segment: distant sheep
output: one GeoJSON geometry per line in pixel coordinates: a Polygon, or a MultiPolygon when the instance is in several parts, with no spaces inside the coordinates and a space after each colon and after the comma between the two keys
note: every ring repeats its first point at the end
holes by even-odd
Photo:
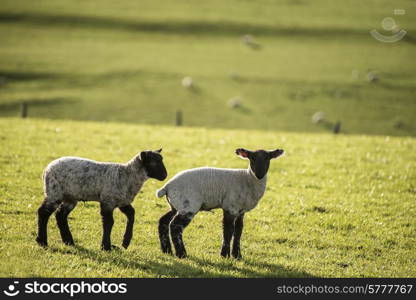
{"type": "Polygon", "coordinates": [[[236,97],[232,98],[228,100],[228,105],[229,107],[234,109],[239,108],[242,106],[240,98],[236,97]]]}
{"type": "Polygon", "coordinates": [[[172,253],[171,244],[169,238],[169,231],[178,257],[183,259],[187,255],[182,238],[182,234],[184,229],[199,211],[207,211],[218,208],[223,208],[223,243],[221,253],[222,257],[230,257],[230,241],[234,236],[232,255],[237,259],[241,258],[240,242],[243,226],[243,215],[255,207],[264,194],[266,186],[266,175],[269,168],[270,160],[280,156],[285,152],[279,149],[271,151],[260,150],[252,151],[239,148],[235,151],[237,155],[250,161],[248,169],[226,169],[205,167],[181,171],[156,192],[158,197],[166,196],[168,202],[172,209],[159,219],[159,235],[162,252],[167,253],[172,253]]]}
{"type": "Polygon", "coordinates": [[[182,81],[182,86],[186,88],[193,88],[193,81],[192,77],[187,76],[183,78],[182,81]]]}
{"type": "Polygon", "coordinates": [[[367,81],[371,83],[374,83],[379,81],[379,77],[377,73],[378,72],[373,71],[369,71],[367,74],[367,81]]]}
{"type": "Polygon", "coordinates": [[[156,151],[143,151],[125,164],[100,162],[77,157],[63,157],[50,163],[44,171],[44,187],[45,199],[38,211],[38,234],[36,241],[42,246],[47,246],[47,225],[50,215],[56,210],[56,219],[63,242],[68,245],[75,245],[70,231],[67,218],[76,205],[78,201],[96,201],[100,202],[103,225],[103,236],[101,246],[103,250],[111,250],[111,231],[114,223],[113,210],[117,207],[125,214],[128,220],[122,246],[128,248],[132,237],[135,211],[131,203],[147,179],[152,178],[162,181],[167,177],[167,172],[163,163],[160,149],[156,151]]]}
{"type": "Polygon", "coordinates": [[[325,113],[323,112],[317,111],[319,112],[314,113],[312,117],[312,123],[317,124],[323,122],[325,119],[325,113]]]}
{"type": "Polygon", "coordinates": [[[254,50],[257,50],[261,48],[259,44],[254,41],[254,37],[251,35],[247,34],[243,36],[242,39],[243,44],[244,44],[254,50]]]}

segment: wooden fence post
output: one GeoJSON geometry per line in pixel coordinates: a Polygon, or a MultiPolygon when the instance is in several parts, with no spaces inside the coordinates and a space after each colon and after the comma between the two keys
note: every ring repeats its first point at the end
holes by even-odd
{"type": "Polygon", "coordinates": [[[22,102],[21,107],[21,118],[27,118],[28,112],[28,106],[26,102],[22,102]]]}
{"type": "Polygon", "coordinates": [[[176,126],[182,126],[183,121],[183,117],[182,112],[181,110],[177,110],[176,113],[176,126]]]}
{"type": "Polygon", "coordinates": [[[333,132],[334,134],[338,134],[341,130],[341,122],[339,121],[334,125],[333,132]]]}

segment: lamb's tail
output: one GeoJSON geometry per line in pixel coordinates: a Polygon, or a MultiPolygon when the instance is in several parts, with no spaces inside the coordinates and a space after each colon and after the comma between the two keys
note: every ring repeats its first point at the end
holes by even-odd
{"type": "Polygon", "coordinates": [[[159,199],[160,198],[164,196],[167,195],[167,190],[166,186],[162,187],[161,189],[157,190],[156,195],[159,199]]]}

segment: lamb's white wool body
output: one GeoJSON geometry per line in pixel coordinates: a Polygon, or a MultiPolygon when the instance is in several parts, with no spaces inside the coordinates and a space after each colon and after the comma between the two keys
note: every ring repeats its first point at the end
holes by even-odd
{"type": "Polygon", "coordinates": [[[100,211],[103,223],[103,237],[101,246],[103,250],[111,250],[111,231],[114,223],[113,210],[118,207],[127,218],[127,223],[122,246],[127,248],[132,240],[135,211],[131,203],[147,179],[154,178],[162,181],[167,177],[167,171],[162,163],[161,149],[154,151],[143,151],[126,163],[100,162],[78,157],[63,157],[53,161],[46,168],[43,175],[45,199],[38,210],[38,235],[36,240],[40,246],[47,246],[47,226],[50,215],[56,210],[56,220],[63,242],[68,245],[74,245],[74,241],[68,225],[68,216],[75,207],[78,201],[100,201],[100,211]]]}
{"type": "Polygon", "coordinates": [[[81,201],[99,201],[110,207],[122,207],[130,204],[141,188],[148,177],[140,159],[136,157],[124,164],[103,162],[96,161],[78,157],[62,157],[50,163],[44,171],[44,188],[45,196],[53,202],[60,201],[66,202],[81,201]]]}
{"type": "Polygon", "coordinates": [[[255,207],[264,194],[266,186],[267,176],[259,180],[255,176],[250,169],[229,169],[221,168],[203,167],[183,171],[174,176],[164,187],[157,192],[157,196],[161,197],[166,194],[169,204],[181,214],[196,213],[201,210],[209,210],[217,208],[222,208],[231,214],[236,216],[251,210],[255,207]]]}
{"type": "Polygon", "coordinates": [[[182,258],[187,256],[181,233],[199,211],[223,208],[223,242],[221,253],[222,257],[229,257],[231,239],[233,239],[232,257],[241,259],[240,243],[243,227],[243,220],[245,213],[255,208],[265,192],[268,171],[271,159],[275,159],[285,152],[281,149],[269,151],[263,150],[250,151],[239,147],[235,152],[239,157],[250,160],[248,169],[235,169],[204,167],[181,171],[156,192],[158,197],[165,196],[172,209],[160,218],[158,227],[161,250],[165,253],[172,253],[169,234],[174,245],[177,257],[182,258]]]}

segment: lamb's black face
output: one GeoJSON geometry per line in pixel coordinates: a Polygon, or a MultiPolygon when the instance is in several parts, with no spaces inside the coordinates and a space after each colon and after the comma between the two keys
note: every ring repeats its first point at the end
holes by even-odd
{"type": "Polygon", "coordinates": [[[252,151],[241,148],[236,150],[236,154],[245,159],[249,159],[250,163],[250,168],[252,172],[253,172],[257,179],[262,179],[267,174],[270,164],[270,160],[276,158],[280,156],[284,153],[284,150],[278,149],[272,151],[260,150],[252,151]]]}
{"type": "Polygon", "coordinates": [[[167,172],[165,167],[163,163],[163,158],[161,154],[159,153],[163,150],[162,149],[155,151],[145,151],[141,152],[140,157],[142,161],[146,171],[147,176],[161,181],[165,180],[167,176],[167,172]]]}

